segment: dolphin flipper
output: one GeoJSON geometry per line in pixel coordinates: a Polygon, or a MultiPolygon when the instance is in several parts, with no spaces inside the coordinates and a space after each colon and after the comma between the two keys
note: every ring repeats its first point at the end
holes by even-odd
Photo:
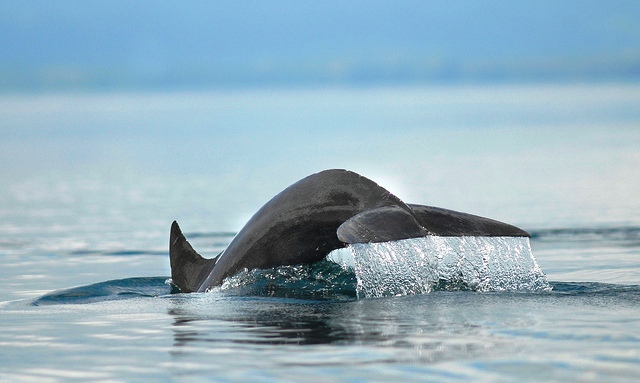
{"type": "Polygon", "coordinates": [[[212,259],[205,259],[197,253],[186,239],[181,230],[177,222],[173,221],[170,234],[170,255],[171,275],[172,283],[180,289],[180,291],[185,293],[197,291],[202,281],[206,278],[216,262],[216,258],[212,259]]]}

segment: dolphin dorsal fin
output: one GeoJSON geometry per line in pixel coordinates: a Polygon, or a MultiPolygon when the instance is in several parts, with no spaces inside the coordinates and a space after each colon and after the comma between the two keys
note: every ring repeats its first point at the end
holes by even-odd
{"type": "Polygon", "coordinates": [[[172,283],[179,288],[181,292],[186,293],[197,291],[203,279],[205,278],[216,263],[216,259],[206,259],[197,253],[186,239],[181,230],[177,222],[173,221],[170,234],[170,246],[169,246],[172,283]]]}

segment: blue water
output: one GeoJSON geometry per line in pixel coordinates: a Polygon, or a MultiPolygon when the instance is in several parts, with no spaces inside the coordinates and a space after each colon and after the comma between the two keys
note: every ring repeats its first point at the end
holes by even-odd
{"type": "Polygon", "coordinates": [[[4,284],[0,292],[0,381],[488,381],[636,381],[640,370],[640,96],[636,84],[288,90],[186,93],[62,94],[0,97],[0,255],[4,284]],[[220,252],[251,214],[283,188],[310,173],[330,167],[350,168],[372,178],[407,202],[441,206],[506,221],[530,231],[532,252],[553,289],[549,291],[478,291],[439,283],[430,293],[378,298],[358,297],[355,274],[330,263],[315,269],[289,268],[248,273],[246,283],[204,294],[171,294],[167,248],[170,222],[177,218],[194,247],[207,257],[220,252]]]}

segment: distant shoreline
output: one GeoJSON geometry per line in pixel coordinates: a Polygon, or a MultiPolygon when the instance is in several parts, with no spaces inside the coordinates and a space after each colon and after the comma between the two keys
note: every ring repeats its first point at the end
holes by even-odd
{"type": "Polygon", "coordinates": [[[483,78],[437,79],[400,80],[388,81],[380,80],[358,81],[322,81],[318,80],[296,81],[270,81],[222,83],[209,82],[205,81],[198,83],[139,83],[135,82],[127,83],[118,82],[97,84],[91,83],[38,84],[7,86],[0,81],[0,96],[46,94],[113,94],[126,93],[130,94],[195,93],[232,93],[237,92],[329,90],[336,89],[422,89],[440,88],[447,89],[458,88],[543,87],[610,86],[635,86],[640,83],[640,76],[616,76],[612,75],[595,77],[565,77],[559,76],[500,79],[501,80],[483,78]]]}

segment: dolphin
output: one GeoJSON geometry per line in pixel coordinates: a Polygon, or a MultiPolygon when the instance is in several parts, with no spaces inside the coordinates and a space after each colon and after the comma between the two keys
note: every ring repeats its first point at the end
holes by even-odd
{"type": "Polygon", "coordinates": [[[263,269],[281,266],[314,263],[323,259],[332,251],[350,244],[394,241],[427,236],[494,236],[531,237],[526,231],[512,225],[475,215],[424,205],[406,204],[397,197],[371,180],[351,171],[339,169],[330,169],[309,176],[286,188],[260,208],[237,234],[225,250],[215,258],[206,259],[198,254],[186,239],[176,221],[171,224],[169,247],[172,283],[183,293],[202,292],[219,285],[227,278],[245,269],[263,269]]]}

